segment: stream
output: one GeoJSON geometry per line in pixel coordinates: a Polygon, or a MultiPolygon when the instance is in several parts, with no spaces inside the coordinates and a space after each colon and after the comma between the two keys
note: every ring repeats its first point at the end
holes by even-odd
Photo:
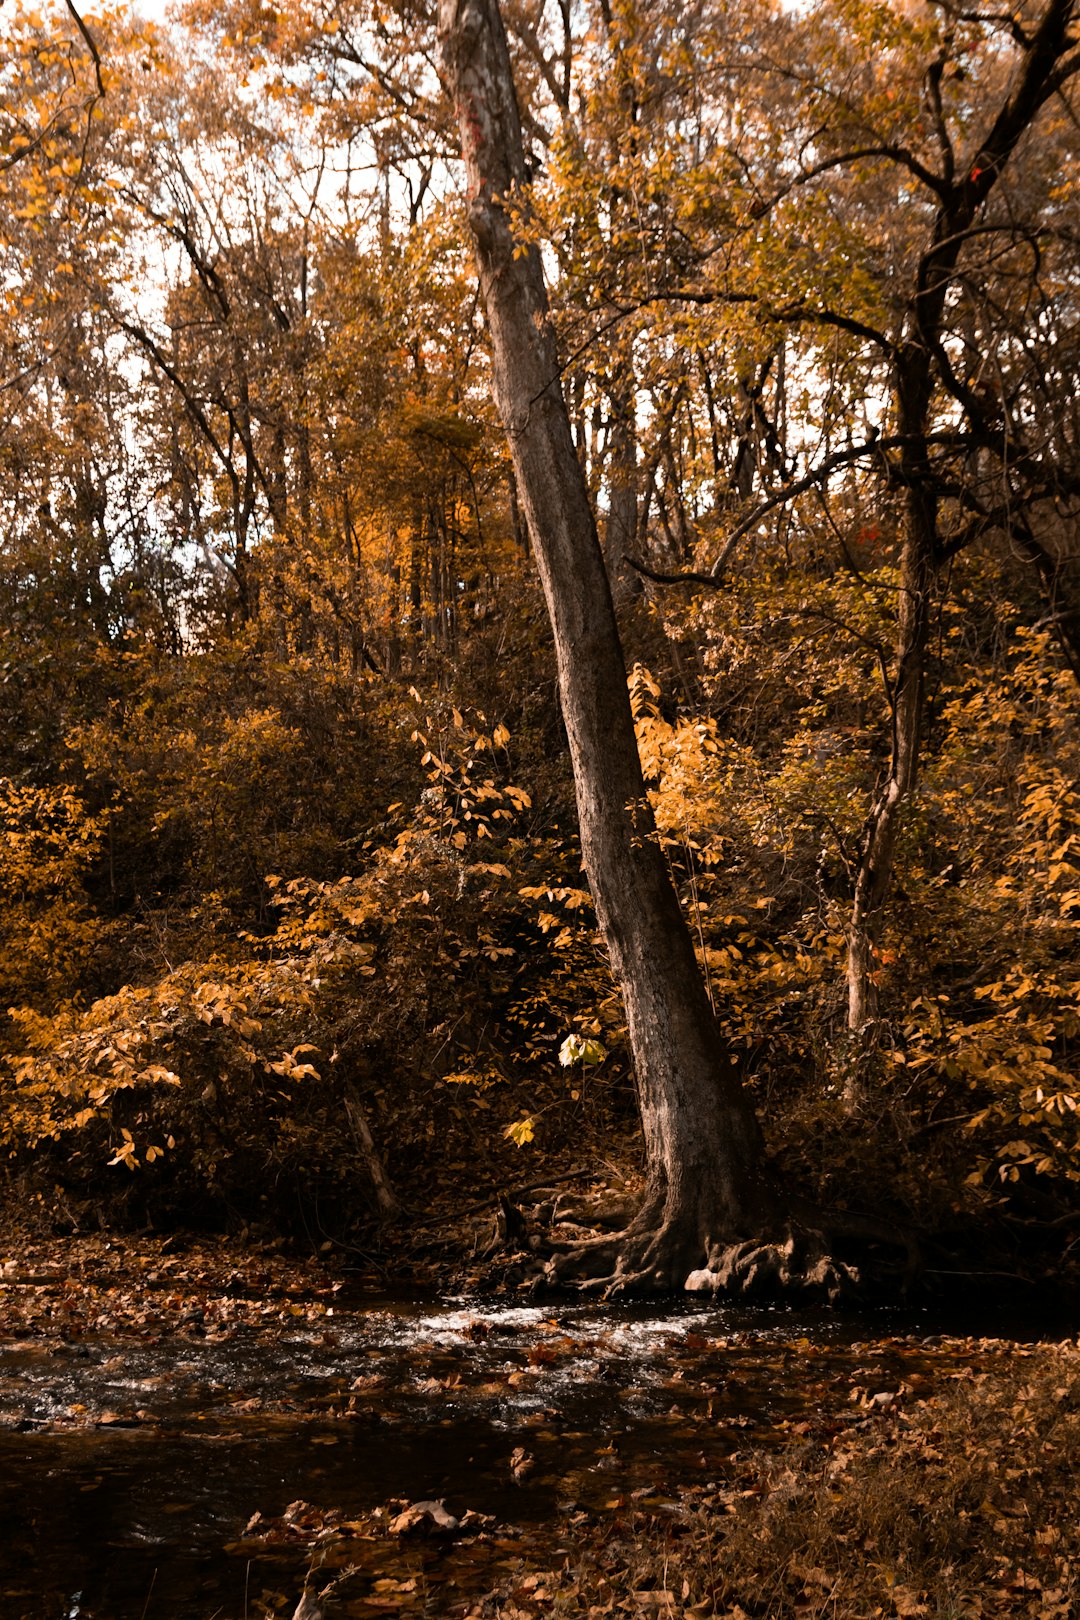
{"type": "Polygon", "coordinates": [[[707,1493],[740,1450],[826,1439],[904,1392],[925,1390],[995,1349],[993,1341],[948,1340],[908,1313],[847,1320],[820,1313],[694,1302],[659,1313],[595,1304],[525,1306],[461,1300],[401,1302],[336,1286],[266,1304],[240,1292],[193,1308],[165,1328],[152,1312],[133,1325],[103,1310],[72,1332],[49,1284],[30,1281],[49,1300],[34,1331],[0,1340],[0,1618],[12,1620],[225,1620],[293,1612],[313,1560],[330,1573],[349,1567],[334,1614],[464,1614],[500,1574],[527,1556],[534,1568],[558,1557],[560,1532],[581,1514],[616,1514],[634,1503],[674,1512],[685,1489],[707,1493]],[[394,1535],[388,1526],[404,1506],[422,1499],[443,1499],[453,1515],[477,1514],[477,1532],[452,1538],[394,1535]]]}

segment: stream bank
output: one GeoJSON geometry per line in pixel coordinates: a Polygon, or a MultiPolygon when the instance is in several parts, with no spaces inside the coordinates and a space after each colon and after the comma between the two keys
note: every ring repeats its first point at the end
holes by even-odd
{"type": "MultiPolygon", "coordinates": [[[[908,1475],[960,1479],[982,1404],[993,1417],[986,1466],[1001,1452],[1004,1390],[1018,1413],[1040,1409],[1024,1430],[1035,1461],[961,1511],[988,1544],[997,1522],[1023,1529],[1040,1602],[1070,1559],[1067,1524],[1049,1525],[1037,1500],[1010,1517],[1009,1501],[1043,1489],[1050,1457],[1073,1456],[1079,1389],[1075,1346],[947,1332],[926,1314],[881,1311],[857,1317],[691,1301],[661,1311],[580,1303],[389,1296],[371,1276],[208,1244],[99,1238],[42,1246],[5,1263],[0,1281],[0,1513],[8,1530],[0,1547],[0,1612],[6,1620],[218,1620],[293,1612],[302,1591],[340,1582],[323,1605],[327,1615],[519,1615],[645,1612],[801,1615],[835,1589],[791,1573],[808,1565],[795,1548],[743,1590],[717,1554],[749,1516],[766,1512],[770,1527],[808,1515],[804,1542],[855,1486],[861,1503],[876,1499],[861,1472],[883,1456],[906,1457],[908,1475]],[[463,1526],[446,1534],[390,1532],[406,1506],[441,1499],[463,1526]],[[1028,1386],[1050,1389],[1051,1427],[1028,1386]],[[673,1587],[647,1548],[683,1572],[673,1587]],[[951,1420],[955,1459],[933,1429],[951,1420]],[[951,1417],[959,1399],[970,1402],[965,1427],[951,1417]]],[[[893,1559],[893,1589],[920,1594],[893,1559]]],[[[963,1613],[1044,1613],[1044,1609],[968,1608],[963,1613]]],[[[747,1546],[770,1546],[760,1524],[747,1546]]]]}

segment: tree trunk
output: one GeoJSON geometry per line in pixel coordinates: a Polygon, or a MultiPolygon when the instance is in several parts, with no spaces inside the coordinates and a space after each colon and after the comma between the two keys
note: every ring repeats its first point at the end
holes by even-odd
{"type": "Polygon", "coordinates": [[[373,1201],[380,1220],[390,1222],[398,1220],[402,1214],[401,1204],[391,1185],[384,1166],[376,1148],[365,1111],[354,1088],[350,1085],[345,1088],[344,1105],[351,1126],[358,1151],[369,1176],[373,1201]]]}
{"type": "Polygon", "coordinates": [[[683,1286],[693,1267],[730,1281],[732,1245],[761,1232],[777,1217],[776,1196],[765,1174],[761,1131],[715,1026],[688,930],[659,845],[643,783],[611,593],[592,510],[558,379],[558,363],[538,251],[516,244],[502,200],[525,181],[519,121],[506,38],[496,0],[440,0],[439,24],[445,74],[458,117],[468,185],[468,212],[492,342],[494,396],[509,439],[515,476],[551,618],[563,712],[574,770],[583,856],[600,924],[625,1005],[647,1156],[648,1193],[635,1221],[610,1249],[583,1259],[582,1271],[612,1269],[611,1285],[646,1290],[683,1286]]]}
{"type": "Polygon", "coordinates": [[[859,1089],[858,1059],[878,1014],[879,922],[891,885],[901,810],[916,786],[924,701],[925,662],[930,623],[930,597],[935,574],[937,524],[934,498],[912,466],[907,493],[905,531],[901,559],[895,673],[889,695],[892,735],[888,775],[877,793],[863,829],[849,929],[847,969],[848,1004],[847,1027],[855,1045],[845,1086],[846,1101],[854,1104],[859,1089]]]}
{"type": "Polygon", "coordinates": [[[606,564],[613,597],[620,606],[639,589],[636,579],[630,580],[624,558],[634,551],[637,532],[638,505],[637,434],[634,412],[634,381],[632,367],[623,364],[610,388],[608,479],[608,512],[604,548],[606,564]]]}

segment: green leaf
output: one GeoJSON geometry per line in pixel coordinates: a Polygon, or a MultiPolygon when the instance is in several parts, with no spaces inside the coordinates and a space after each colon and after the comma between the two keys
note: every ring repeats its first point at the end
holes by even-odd
{"type": "Polygon", "coordinates": [[[579,1062],[584,1066],[596,1066],[606,1059],[606,1050],[599,1041],[591,1038],[584,1038],[572,1033],[565,1039],[560,1047],[559,1061],[565,1068],[579,1062]]]}

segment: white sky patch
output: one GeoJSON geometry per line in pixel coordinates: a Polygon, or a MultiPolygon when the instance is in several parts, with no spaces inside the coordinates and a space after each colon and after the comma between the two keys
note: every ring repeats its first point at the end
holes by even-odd
{"type": "Polygon", "coordinates": [[[173,8],[173,0],[136,0],[131,9],[136,15],[159,24],[165,22],[173,8]]]}

